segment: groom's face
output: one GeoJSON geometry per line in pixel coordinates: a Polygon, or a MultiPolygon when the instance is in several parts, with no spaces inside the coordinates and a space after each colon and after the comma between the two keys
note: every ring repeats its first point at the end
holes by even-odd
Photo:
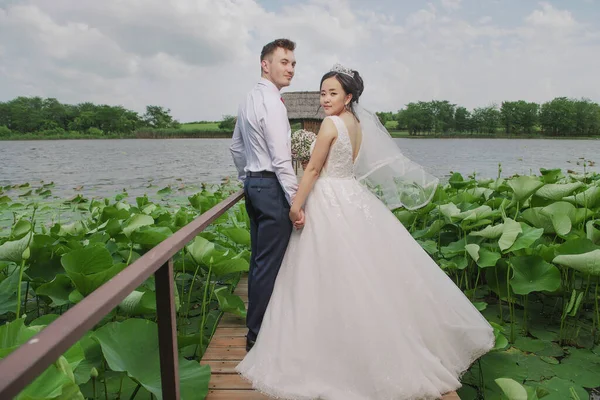
{"type": "Polygon", "coordinates": [[[271,56],[262,61],[265,77],[275,84],[280,89],[289,86],[294,75],[296,62],[293,51],[278,47],[271,56]]]}

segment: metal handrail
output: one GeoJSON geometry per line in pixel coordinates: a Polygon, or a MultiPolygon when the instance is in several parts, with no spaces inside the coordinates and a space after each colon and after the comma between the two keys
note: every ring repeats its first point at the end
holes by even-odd
{"type": "Polygon", "coordinates": [[[5,358],[0,361],[0,399],[13,398],[55,361],[127,297],[134,290],[155,273],[155,281],[161,376],[163,398],[175,400],[179,399],[178,357],[172,257],[210,224],[243,198],[244,192],[240,190],[198,217],[153,248],[110,280],[90,294],[5,358]]]}

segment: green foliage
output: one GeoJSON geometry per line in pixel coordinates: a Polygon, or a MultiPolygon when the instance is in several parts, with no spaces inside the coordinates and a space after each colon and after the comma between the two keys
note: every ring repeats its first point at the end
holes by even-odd
{"type": "Polygon", "coordinates": [[[138,138],[212,138],[231,138],[233,133],[217,129],[213,130],[209,130],[201,128],[196,129],[183,128],[176,129],[172,128],[160,129],[151,129],[147,128],[141,129],[135,132],[135,137],[138,138]]]}
{"type": "Polygon", "coordinates": [[[100,129],[94,127],[90,127],[89,129],[88,127],[87,133],[90,135],[96,136],[100,136],[104,134],[104,132],[100,129]]]}
{"type": "Polygon", "coordinates": [[[159,106],[150,105],[146,107],[146,113],[143,115],[142,119],[148,127],[159,129],[170,128],[178,129],[181,125],[170,116],[170,110],[159,106]]]}
{"type": "Polygon", "coordinates": [[[376,114],[378,118],[382,125],[386,126],[388,122],[392,121],[394,120],[394,116],[392,112],[377,112],[376,114]]]}
{"type": "MultiPolygon", "coordinates": [[[[138,382],[158,399],[162,399],[161,383],[160,366],[157,324],[152,321],[132,318],[121,322],[111,322],[100,328],[94,334],[94,339],[100,343],[102,351],[108,365],[112,371],[126,372],[128,376],[138,382]]],[[[201,365],[197,362],[179,357],[179,368],[181,399],[203,399],[207,394],[210,375],[210,367],[206,365],[201,365]]]]}
{"type": "Polygon", "coordinates": [[[146,127],[157,128],[179,128],[180,124],[169,115],[170,111],[159,106],[148,106],[145,113],[141,118],[136,112],[128,110],[121,106],[97,105],[92,103],[82,103],[75,105],[63,104],[53,98],[43,99],[39,97],[18,97],[7,102],[0,102],[0,137],[4,137],[37,133],[41,136],[59,136],[67,134],[72,136],[74,132],[95,137],[107,134],[131,134],[140,128],[146,127]]]}
{"type": "Polygon", "coordinates": [[[489,180],[466,179],[457,173],[453,174],[430,205],[419,211],[396,210],[395,215],[494,327],[496,335],[496,348],[481,358],[463,377],[464,386],[458,392],[462,399],[546,399],[589,398],[586,390],[600,386],[600,245],[594,243],[600,208],[600,174],[565,175],[559,170],[542,170],[542,176],[519,176],[489,180]]]}
{"type": "Polygon", "coordinates": [[[456,108],[455,115],[455,130],[458,132],[465,132],[469,130],[469,123],[471,116],[470,112],[464,107],[460,106],[456,108]]]}
{"type": "Polygon", "coordinates": [[[233,131],[235,127],[237,119],[235,116],[229,115],[224,115],[222,121],[218,124],[218,128],[224,130],[229,131],[233,131]]]}
{"type": "Polygon", "coordinates": [[[512,102],[507,101],[502,103],[501,110],[501,120],[507,134],[520,134],[525,133],[529,134],[533,133],[534,127],[538,124],[539,106],[537,103],[529,103],[521,100],[512,102]]]}
{"type": "Polygon", "coordinates": [[[544,133],[555,136],[585,136],[598,135],[600,131],[600,105],[594,103],[587,99],[575,100],[564,97],[560,97],[545,103],[541,106],[540,117],[540,123],[544,133]]]}
{"type": "MultiPolygon", "coordinates": [[[[183,201],[171,188],[161,189],[159,196],[142,196],[129,203],[126,195],[110,199],[93,200],[80,197],[68,202],[75,213],[72,220],[56,222],[52,207],[40,207],[40,213],[32,214],[30,210],[44,200],[43,193],[54,185],[50,183],[38,187],[28,184],[1,187],[0,214],[8,211],[16,213],[12,224],[0,229],[0,359],[5,357],[62,314],[173,233],[239,189],[237,185],[226,183],[215,188],[206,187],[183,201]],[[14,195],[23,203],[11,202],[14,195]],[[175,198],[180,206],[173,206],[175,198]],[[41,219],[49,212],[49,219],[41,219]]],[[[49,367],[16,398],[22,399],[134,398],[133,393],[139,392],[138,397],[162,398],[159,368],[156,316],[156,298],[154,278],[150,277],[125,298],[94,330],[89,332],[55,363],[49,367]]],[[[248,271],[249,261],[249,222],[243,203],[236,205],[190,242],[189,246],[174,254],[175,290],[182,399],[204,398],[208,390],[210,368],[199,364],[198,359],[205,351],[219,316],[224,312],[245,316],[245,303],[232,291],[242,272],[248,271]]]]}
{"type": "MultiPolygon", "coordinates": [[[[106,138],[132,137],[143,138],[229,138],[235,126],[236,116],[224,115],[220,122],[200,121],[181,124],[170,115],[170,109],[150,104],[142,116],[121,106],[97,105],[88,102],[75,105],[62,104],[53,98],[19,97],[7,102],[0,102],[0,138],[19,139],[106,138]]],[[[439,100],[411,102],[397,112],[376,112],[380,122],[390,130],[404,131],[403,133],[393,132],[394,137],[422,135],[465,135],[492,136],[500,134],[513,135],[583,136],[587,137],[600,135],[600,105],[588,99],[557,98],[542,104],[523,101],[503,101],[500,107],[493,105],[475,108],[471,111],[445,100],[439,100]]]]}
{"type": "Polygon", "coordinates": [[[218,131],[219,129],[219,122],[212,122],[209,121],[205,122],[194,122],[181,124],[180,129],[184,130],[195,131],[218,131]]]}
{"type": "Polygon", "coordinates": [[[564,97],[560,97],[541,105],[521,100],[517,101],[503,101],[500,108],[495,105],[474,108],[471,112],[464,107],[454,105],[447,101],[441,101],[435,100],[427,102],[422,101],[408,103],[405,108],[400,110],[396,113],[376,113],[381,121],[388,122],[392,120],[398,121],[397,129],[408,131],[410,135],[441,135],[453,133],[465,133],[481,135],[495,135],[502,131],[508,135],[529,135],[541,133],[545,135],[558,136],[595,136],[600,135],[600,105],[587,99],[576,100],[564,97]]]}
{"type": "Polygon", "coordinates": [[[0,137],[3,137],[10,136],[12,133],[11,129],[4,125],[0,125],[0,137]]]}
{"type": "MultiPolygon", "coordinates": [[[[394,214],[493,326],[497,344],[465,373],[459,395],[471,399],[541,399],[586,398],[588,390],[600,385],[600,246],[597,242],[600,217],[600,174],[573,175],[557,170],[541,170],[541,175],[479,180],[454,173],[447,184],[440,186],[432,204],[418,211],[395,210],[394,214]]],[[[10,322],[0,327],[0,357],[6,356],[62,312],[166,237],[217,204],[239,187],[223,186],[215,191],[203,190],[188,197],[186,204],[175,208],[170,201],[177,191],[169,187],[158,190],[162,203],[146,195],[129,202],[124,198],[95,200],[80,198],[68,203],[83,214],[78,220],[38,224],[24,213],[25,208],[10,199],[18,193],[27,192],[19,201],[39,201],[52,184],[37,188],[27,184],[3,188],[0,209],[22,213],[0,236],[0,318],[10,322]],[[14,318],[19,304],[27,318],[14,318]],[[21,284],[18,267],[25,266],[21,284]]],[[[30,397],[45,398],[67,393],[74,398],[94,398],[93,383],[112,397],[128,398],[139,383],[146,398],[153,392],[160,398],[157,379],[155,343],[155,284],[151,278],[135,290],[111,315],[47,370],[26,390],[30,397]]],[[[242,203],[237,205],[194,239],[174,257],[180,367],[191,378],[182,383],[182,398],[187,398],[185,393],[204,394],[208,387],[208,369],[198,366],[197,359],[204,351],[220,311],[245,316],[244,302],[231,292],[241,271],[247,271],[249,256],[249,221],[242,203]]]]}

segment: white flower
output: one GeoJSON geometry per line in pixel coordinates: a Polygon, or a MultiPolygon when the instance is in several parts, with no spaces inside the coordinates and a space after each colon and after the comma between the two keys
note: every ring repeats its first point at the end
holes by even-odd
{"type": "Polygon", "coordinates": [[[292,133],[291,138],[291,145],[292,157],[300,161],[307,161],[310,159],[311,151],[311,146],[314,141],[316,137],[315,133],[301,129],[292,133]]]}

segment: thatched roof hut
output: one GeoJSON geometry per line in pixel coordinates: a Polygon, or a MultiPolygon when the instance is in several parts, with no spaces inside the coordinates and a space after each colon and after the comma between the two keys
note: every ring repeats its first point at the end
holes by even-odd
{"type": "Polygon", "coordinates": [[[291,123],[300,122],[303,129],[317,133],[320,127],[321,122],[326,117],[323,109],[320,105],[320,92],[316,91],[305,91],[303,92],[287,92],[282,94],[283,99],[288,112],[288,118],[291,123]]]}

